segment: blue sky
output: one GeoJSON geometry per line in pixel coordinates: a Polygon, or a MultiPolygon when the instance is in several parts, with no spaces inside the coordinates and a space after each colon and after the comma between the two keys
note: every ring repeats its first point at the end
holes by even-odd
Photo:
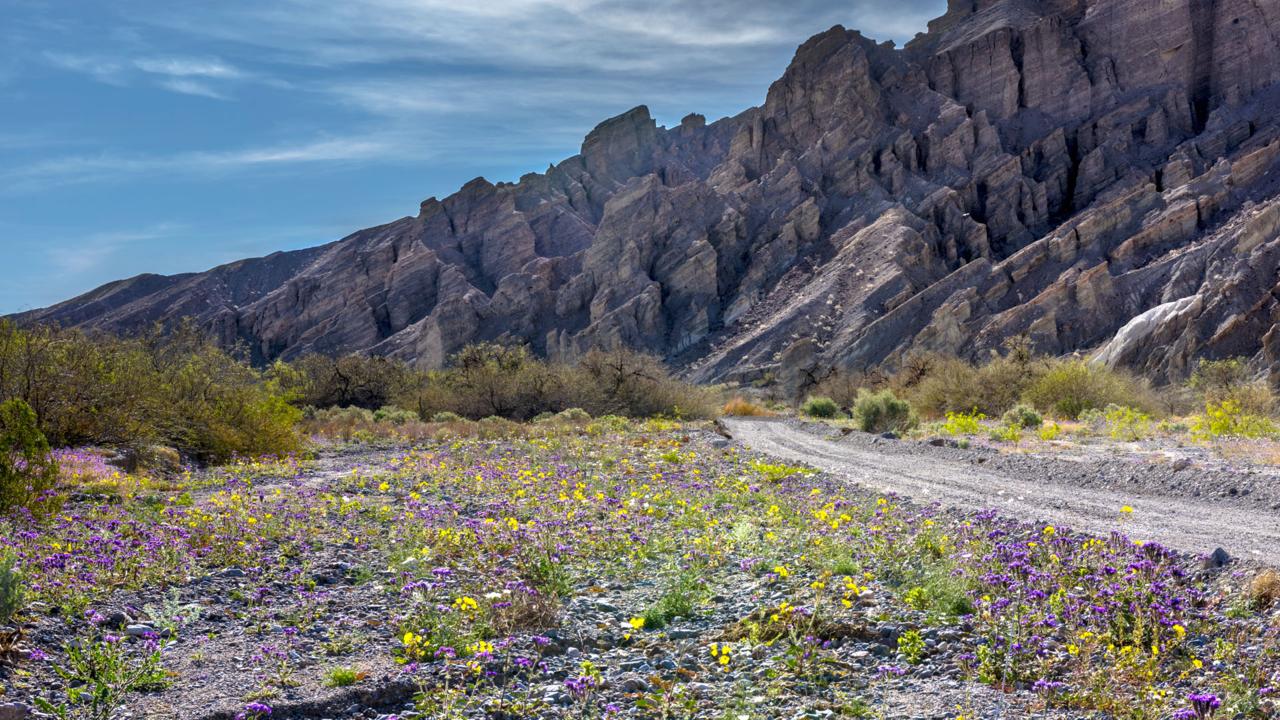
{"type": "Polygon", "coordinates": [[[0,246],[0,313],[45,306],[115,279],[145,272],[196,272],[233,259],[328,242],[361,228],[413,214],[424,197],[446,195],[474,176],[508,181],[577,153],[583,135],[600,120],[646,103],[660,123],[670,126],[691,111],[715,119],[760,103],[800,41],[837,23],[901,44],[944,9],[945,0],[683,0],[473,0],[467,3],[429,0],[0,0],[0,246]]]}

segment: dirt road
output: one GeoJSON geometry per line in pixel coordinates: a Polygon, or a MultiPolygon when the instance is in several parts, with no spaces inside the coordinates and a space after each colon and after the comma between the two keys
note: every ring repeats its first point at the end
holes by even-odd
{"type": "Polygon", "coordinates": [[[1135,539],[1154,541],[1189,553],[1205,555],[1220,547],[1236,558],[1280,566],[1280,511],[1268,508],[1252,508],[1214,498],[1194,499],[1154,493],[1148,487],[1140,493],[1088,487],[1057,479],[1028,479],[1017,474],[932,455],[918,443],[883,442],[873,447],[856,438],[829,439],[787,422],[729,418],[723,423],[733,438],[753,450],[793,462],[802,462],[877,492],[896,493],[919,502],[973,510],[996,509],[1005,515],[1103,535],[1119,529],[1135,539]],[[1123,506],[1133,507],[1133,513],[1121,513],[1123,506]]]}

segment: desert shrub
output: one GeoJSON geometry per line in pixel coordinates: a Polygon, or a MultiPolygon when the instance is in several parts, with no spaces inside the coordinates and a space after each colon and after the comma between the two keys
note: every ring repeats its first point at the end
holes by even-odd
{"type": "Polygon", "coordinates": [[[1104,421],[1111,439],[1134,441],[1142,440],[1150,435],[1151,419],[1148,415],[1132,408],[1120,406],[1110,405],[1104,410],[1104,421]]]}
{"type": "Polygon", "coordinates": [[[727,416],[750,417],[763,417],[772,416],[773,413],[761,406],[751,402],[740,396],[735,396],[726,403],[721,409],[721,413],[727,416]]]}
{"type": "Polygon", "coordinates": [[[0,549],[0,627],[8,625],[17,613],[21,611],[25,604],[26,594],[26,584],[22,576],[16,551],[10,548],[0,549]]]}
{"type": "Polygon", "coordinates": [[[917,426],[918,420],[911,406],[907,401],[900,399],[890,389],[878,392],[862,391],[854,404],[853,415],[860,429],[866,432],[895,432],[901,434],[906,433],[917,426]]]}
{"type": "Polygon", "coordinates": [[[1017,443],[1021,440],[1023,427],[1021,425],[1006,423],[991,429],[989,436],[992,440],[1017,443]]]}
{"type": "Polygon", "coordinates": [[[1024,404],[1018,404],[1006,412],[1002,418],[1002,422],[1007,425],[1015,426],[1026,429],[1033,429],[1041,427],[1043,420],[1042,416],[1031,406],[1024,404]]]}
{"type": "Polygon", "coordinates": [[[1253,380],[1245,360],[1240,357],[1222,360],[1200,360],[1187,383],[1188,388],[1197,394],[1202,405],[1218,405],[1229,400],[1237,402],[1245,415],[1269,416],[1275,412],[1276,406],[1275,393],[1266,382],[1253,380]]]}
{"type": "Polygon", "coordinates": [[[51,508],[51,499],[58,477],[58,468],[44,434],[38,428],[36,415],[27,403],[19,399],[10,399],[0,404],[0,513],[7,513],[20,509],[39,515],[51,508]]]}
{"type": "Polygon", "coordinates": [[[1067,360],[1053,363],[1029,385],[1023,394],[1023,399],[1040,410],[1066,419],[1076,419],[1087,410],[1104,408],[1112,404],[1150,412],[1157,404],[1147,382],[1126,373],[1082,360],[1067,360]]]}
{"type": "Polygon", "coordinates": [[[673,378],[661,360],[654,356],[625,350],[600,351],[596,350],[584,355],[570,371],[573,404],[597,416],[612,414],[633,417],[651,417],[661,415],[688,419],[714,417],[721,405],[715,392],[673,378]]]}
{"type": "Polygon", "coordinates": [[[1038,432],[1039,438],[1044,441],[1051,441],[1055,440],[1061,435],[1062,429],[1056,422],[1050,421],[1041,425],[1038,432]]]}
{"type": "Polygon", "coordinates": [[[515,422],[499,416],[490,416],[481,419],[478,423],[479,436],[485,439],[500,439],[519,435],[521,431],[521,425],[515,422]]]}
{"type": "Polygon", "coordinates": [[[445,411],[435,413],[431,417],[431,422],[436,423],[444,423],[459,422],[463,420],[463,418],[454,412],[445,411]]]}
{"type": "Polygon", "coordinates": [[[1268,609],[1273,606],[1280,597],[1280,573],[1273,569],[1268,568],[1261,571],[1250,581],[1247,590],[1247,596],[1250,606],[1254,609],[1259,611],[1268,609]]]}
{"type": "Polygon", "coordinates": [[[571,407],[554,414],[555,420],[572,423],[588,422],[592,419],[590,413],[580,408],[571,407]]]}
{"type": "Polygon", "coordinates": [[[93,444],[141,446],[164,443],[200,459],[219,460],[237,454],[280,453],[297,448],[293,425],[300,415],[288,402],[294,398],[282,385],[291,377],[282,366],[263,372],[252,367],[240,355],[217,347],[190,323],[125,339],[43,327],[21,329],[9,322],[0,322],[0,399],[19,398],[29,405],[36,415],[40,430],[53,445],[64,446],[93,444]]]}
{"type": "Polygon", "coordinates": [[[838,417],[841,413],[839,405],[831,398],[819,396],[810,396],[805,400],[800,409],[803,414],[810,417],[824,419],[830,419],[838,417]]]}
{"type": "Polygon", "coordinates": [[[1194,438],[1207,441],[1222,438],[1259,438],[1275,436],[1280,433],[1280,429],[1275,422],[1265,417],[1246,413],[1238,400],[1229,399],[1218,403],[1208,403],[1203,414],[1192,419],[1190,430],[1194,438]]]}
{"type": "Polygon", "coordinates": [[[976,409],[969,412],[947,412],[946,420],[942,427],[943,432],[953,436],[978,434],[982,428],[982,423],[986,418],[986,414],[978,413],[976,409]]]}
{"type": "Polygon", "coordinates": [[[917,368],[911,372],[920,379],[912,385],[895,377],[894,385],[902,390],[915,408],[930,417],[941,417],[950,412],[963,412],[978,411],[991,416],[998,416],[1015,405],[1025,390],[1043,372],[1044,364],[1019,353],[1004,357],[998,357],[983,365],[975,365],[957,358],[936,358],[925,368],[917,368]]]}
{"type": "Polygon", "coordinates": [[[389,405],[378,409],[373,414],[373,421],[381,423],[387,423],[395,425],[403,425],[410,422],[414,422],[418,420],[418,413],[389,405]]]}
{"type": "Polygon", "coordinates": [[[413,384],[417,373],[404,362],[381,357],[372,357],[352,354],[339,357],[308,355],[280,369],[288,368],[288,376],[282,379],[282,386],[296,397],[299,403],[317,407],[358,407],[375,410],[391,404],[413,384]]]}

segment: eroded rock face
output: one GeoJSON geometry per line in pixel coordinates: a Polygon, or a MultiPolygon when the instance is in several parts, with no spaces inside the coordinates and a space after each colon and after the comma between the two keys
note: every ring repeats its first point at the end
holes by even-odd
{"type": "Polygon", "coordinates": [[[365,350],[435,367],[469,341],[520,340],[546,356],[568,359],[591,347],[628,346],[663,354],[697,380],[783,378],[797,393],[826,367],[861,369],[896,362],[910,352],[937,351],[975,357],[994,351],[1008,336],[1026,334],[1042,352],[1096,351],[1098,360],[1176,379],[1199,357],[1248,356],[1261,369],[1280,369],[1280,1],[1261,0],[952,0],[948,13],[902,50],[837,26],[806,41],[760,107],[714,122],[690,114],[677,128],[659,128],[643,106],[604,122],[587,136],[580,154],[512,185],[473,180],[449,198],[425,200],[418,215],[364,231],[322,248],[238,263],[198,275],[135,278],[19,319],[118,330],[194,315],[222,342],[246,342],[261,359],[365,350]]]}

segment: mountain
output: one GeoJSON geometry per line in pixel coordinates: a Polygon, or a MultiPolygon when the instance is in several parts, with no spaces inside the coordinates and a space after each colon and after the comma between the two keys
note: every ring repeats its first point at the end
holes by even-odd
{"type": "Polygon", "coordinates": [[[478,340],[517,340],[550,357],[570,357],[592,346],[629,346],[663,354],[696,381],[803,378],[829,367],[857,369],[889,364],[916,350],[979,356],[1022,334],[1046,354],[1079,351],[1165,379],[1182,377],[1197,357],[1248,356],[1257,368],[1280,372],[1280,0],[951,0],[947,13],[903,49],[837,26],[806,41],[760,107],[709,124],[698,114],[663,129],[642,106],[600,124],[585,139],[580,154],[513,184],[473,180],[445,199],[428,198],[417,215],[350,235],[324,247],[235,263],[200,274],[122,280],[53,307],[17,316],[21,323],[45,322],[122,332],[191,315],[224,343],[245,342],[259,360],[361,350],[436,367],[461,346],[478,340]]]}

